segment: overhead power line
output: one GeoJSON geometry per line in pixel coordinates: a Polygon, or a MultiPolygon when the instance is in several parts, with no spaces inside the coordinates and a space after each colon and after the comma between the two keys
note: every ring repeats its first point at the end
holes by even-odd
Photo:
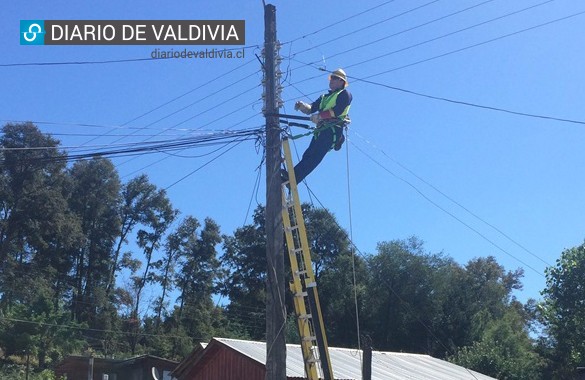
{"type": "MultiPolygon", "coordinates": [[[[0,67],[16,67],[39,66],[52,66],[75,65],[81,65],[104,64],[123,63],[134,62],[155,61],[160,59],[146,58],[132,58],[130,59],[107,60],[93,61],[74,61],[52,62],[40,62],[18,63],[10,63],[0,64],[0,67]]],[[[172,58],[163,58],[162,60],[172,58]]]]}
{"type": "Polygon", "coordinates": [[[496,107],[484,105],[457,100],[426,94],[392,86],[382,83],[372,81],[365,79],[347,76],[354,80],[402,92],[431,99],[443,101],[466,106],[473,107],[512,114],[525,117],[538,118],[576,124],[585,124],[585,121],[574,120],[543,115],[528,113],[517,111],[496,107]]]}
{"type": "MultiPolygon", "coordinates": [[[[147,58],[134,58],[111,60],[82,61],[72,61],[50,62],[39,62],[17,63],[0,63],[0,67],[23,67],[46,66],[55,66],[78,65],[95,65],[108,64],[131,63],[138,62],[155,61],[172,60],[177,58],[172,57],[160,58],[154,58],[151,57],[147,58]]],[[[227,49],[221,49],[226,51],[230,51],[246,49],[259,48],[258,44],[243,47],[227,49]]]]}
{"type": "MultiPolygon", "coordinates": [[[[242,68],[252,62],[254,60],[250,60],[242,64],[233,69],[221,74],[190,90],[169,100],[158,106],[153,108],[148,111],[143,113],[124,123],[122,126],[125,126],[154,112],[206,86],[211,84],[224,77],[242,68]]],[[[169,117],[197,103],[198,101],[186,107],[184,107],[179,110],[160,118],[154,122],[152,122],[142,128],[148,127],[169,117]]],[[[100,136],[99,136],[88,141],[84,144],[87,144],[95,140],[100,137],[104,137],[108,135],[115,130],[113,129],[100,136]]],[[[222,91],[227,87],[225,87],[215,92],[211,95],[213,95],[222,91]]],[[[252,74],[246,77],[247,78],[255,74],[257,71],[252,74]]],[[[200,99],[206,99],[209,95],[202,98],[200,99]]]]}
{"type": "Polygon", "coordinates": [[[206,341],[204,338],[200,338],[188,337],[177,335],[157,334],[153,334],[141,332],[133,332],[127,331],[113,330],[97,329],[79,326],[71,325],[67,325],[55,323],[51,323],[38,321],[34,321],[8,317],[0,316],[0,320],[8,321],[15,323],[23,323],[36,325],[40,326],[44,326],[62,328],[75,330],[79,330],[87,332],[92,332],[111,333],[121,335],[131,335],[146,336],[164,338],[188,338],[202,341],[206,341]]]}
{"type": "Polygon", "coordinates": [[[330,24],[310,33],[304,35],[296,38],[290,41],[285,42],[282,44],[289,44],[316,34],[328,29],[334,26],[340,25],[341,23],[360,16],[369,12],[370,12],[395,1],[396,0],[390,0],[385,2],[356,14],[330,24]]]}
{"type": "MultiPolygon", "coordinates": [[[[165,157],[140,168],[130,173],[129,173],[122,177],[123,178],[129,177],[135,174],[143,171],[155,165],[159,164],[163,162],[167,159],[171,157],[170,155],[166,157],[165,157]]],[[[233,125],[226,129],[229,130],[236,126],[244,123],[252,119],[253,118],[257,117],[257,114],[255,114],[233,125]]],[[[178,150],[179,153],[183,150],[178,150]]],[[[129,163],[129,160],[125,161],[129,163]]],[[[182,148],[185,149],[189,149],[187,148],[182,148]]],[[[122,163],[123,164],[126,162],[122,163]]]]}
{"type": "Polygon", "coordinates": [[[526,262],[517,257],[490,239],[484,234],[448,210],[437,203],[419,189],[413,184],[407,180],[399,176],[387,168],[358,146],[352,143],[360,152],[385,171],[392,176],[408,185],[423,198],[440,210],[473,232],[500,251],[509,256],[542,277],[544,277],[544,274],[526,262]]]}
{"type": "MultiPolygon", "coordinates": [[[[403,12],[377,22],[369,24],[367,26],[354,30],[342,35],[336,37],[319,44],[315,45],[295,53],[294,55],[301,54],[319,47],[336,41],[346,37],[351,36],[359,32],[363,31],[381,24],[395,19],[431,5],[439,1],[440,0],[435,0],[424,4],[407,10],[403,12]]],[[[422,24],[425,25],[437,21],[438,19],[428,23],[422,24]]],[[[412,28],[408,29],[407,31],[420,27],[419,26],[412,28]]],[[[442,17],[441,19],[451,16],[453,14],[446,16],[442,17]]],[[[384,37],[384,39],[392,37],[393,35],[384,37]]],[[[456,13],[459,13],[472,8],[468,8],[464,10],[456,13]]],[[[489,0],[485,2],[496,1],[494,0],[489,0]]],[[[484,3],[474,6],[476,7],[484,3]]]]}
{"type": "MultiPolygon", "coordinates": [[[[435,96],[401,88],[382,83],[369,80],[371,78],[440,58],[486,44],[493,42],[522,33],[549,25],[585,14],[585,11],[583,11],[510,33],[485,41],[422,60],[412,63],[387,70],[361,78],[353,76],[348,76],[348,78],[370,84],[414,95],[461,105],[517,115],[527,117],[543,119],[576,124],[585,124],[585,121],[536,114],[512,110],[498,107],[483,105],[475,103],[435,96]]],[[[391,52],[347,66],[346,68],[353,67],[370,62],[374,59],[377,59],[427,43],[459,32],[465,30],[515,14],[549,3],[552,0],[549,0],[524,9],[478,24],[426,41],[395,51],[391,52]]],[[[296,61],[321,71],[327,71],[321,67],[316,67],[314,63],[306,63],[293,59],[296,61]]],[[[316,78],[319,76],[315,76],[298,81],[293,84],[296,84],[316,78]]],[[[341,53],[343,53],[356,49],[350,49],[341,53]]]]}
{"type": "MultiPolygon", "coordinates": [[[[510,33],[485,41],[468,46],[445,53],[409,64],[387,70],[368,76],[367,78],[378,76],[409,67],[430,61],[473,48],[497,41],[529,31],[563,21],[585,14],[585,10],[577,13],[556,19],[530,27],[510,33]]],[[[375,57],[370,60],[351,65],[352,67],[361,64],[369,62],[372,60],[380,58],[394,53],[396,52],[390,52],[390,53],[375,57]]]]}
{"type": "MultiPolygon", "coordinates": [[[[64,122],[37,120],[22,120],[4,119],[0,119],[0,123],[19,124],[31,123],[37,125],[37,126],[42,125],[63,127],[102,128],[108,128],[112,131],[145,130],[159,131],[160,132],[175,131],[185,133],[193,130],[186,128],[167,128],[163,129],[157,128],[151,128],[147,126],[141,126],[113,125],[90,124],[86,123],[64,122]]],[[[56,135],[56,133],[46,132],[52,135],[56,135]]],[[[60,133],[64,135],[72,135],[74,134],[60,133]]],[[[104,136],[101,134],[97,136],[104,136]]],[[[0,133],[4,133],[1,130],[0,133]]]]}
{"type": "MultiPolygon", "coordinates": [[[[345,67],[349,68],[366,63],[401,52],[439,40],[466,31],[501,20],[502,19],[525,12],[544,5],[550,3],[555,0],[549,0],[512,12],[488,20],[436,37],[393,51],[371,58],[345,67]]],[[[466,8],[424,23],[419,25],[393,34],[368,43],[362,44],[358,46],[333,55],[327,58],[332,58],[342,54],[346,54],[355,50],[363,48],[396,36],[445,19],[454,16],[485,4],[494,0],[490,0],[471,7],[466,8]]]]}
{"type": "MultiPolygon", "coordinates": [[[[167,190],[172,187],[186,179],[205,167],[213,162],[246,140],[246,138],[241,138],[233,141],[236,142],[230,147],[207,162],[182,177],[166,187],[165,190],[167,190]]],[[[260,128],[256,135],[258,138],[262,130],[260,128]]],[[[228,145],[226,144],[224,147],[228,145]]]]}
{"type": "MultiPolygon", "coordinates": [[[[515,15],[519,14],[544,5],[555,0],[549,0],[512,12],[476,24],[439,36],[373,57],[367,59],[350,65],[345,66],[346,69],[362,65],[373,61],[382,58],[409,50],[463,32],[515,15]]],[[[347,49],[326,57],[329,59],[381,42],[388,39],[417,29],[465,12],[494,0],[489,0],[484,2],[446,15],[397,32],[369,42],[361,42],[358,46],[347,49]]],[[[301,62],[293,58],[296,54],[304,52],[305,50],[294,54],[291,59],[309,66],[314,66],[321,61],[315,61],[308,63],[301,62]]],[[[386,71],[384,73],[393,71],[427,61],[427,59],[416,63],[403,66],[399,68],[386,71]]],[[[499,39],[504,38],[511,35],[507,35],[496,38],[499,39]]],[[[477,46],[473,45],[462,50],[477,46]]],[[[522,32],[522,31],[514,33],[515,34],[522,32]]]]}
{"type": "MultiPolygon", "coordinates": [[[[139,155],[154,153],[161,153],[179,151],[190,148],[211,146],[221,144],[228,145],[234,143],[240,143],[247,140],[254,140],[258,139],[262,132],[260,128],[235,131],[225,131],[218,133],[207,134],[186,138],[127,144],[114,147],[108,146],[103,149],[92,150],[84,148],[76,148],[77,153],[53,157],[41,157],[34,155],[20,157],[21,162],[26,162],[40,164],[47,162],[67,162],[91,158],[98,156],[111,158],[116,157],[139,155]]],[[[6,148],[2,149],[3,153],[22,151],[30,152],[50,149],[54,149],[57,147],[28,147],[26,148],[6,148]]],[[[5,158],[0,161],[0,165],[5,165],[5,158]]]]}
{"type": "Polygon", "coordinates": [[[476,219],[501,235],[506,239],[527,253],[540,261],[547,266],[551,266],[553,265],[534,253],[514,239],[509,235],[493,224],[487,221],[438,188],[414,172],[403,164],[391,157],[383,150],[376,146],[370,141],[356,132],[352,132],[363,141],[371,146],[392,162],[432,189],[446,199],[476,219]]]}

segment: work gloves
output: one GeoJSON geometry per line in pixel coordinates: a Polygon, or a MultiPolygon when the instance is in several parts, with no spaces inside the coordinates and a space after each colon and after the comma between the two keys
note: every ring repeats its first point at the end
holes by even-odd
{"type": "Polygon", "coordinates": [[[317,112],[316,114],[312,114],[310,117],[310,119],[313,123],[318,124],[322,120],[319,114],[317,112]]]}
{"type": "Polygon", "coordinates": [[[297,101],[295,104],[295,110],[301,111],[303,113],[307,115],[311,113],[311,105],[302,101],[297,101]]]}
{"type": "Polygon", "coordinates": [[[295,110],[301,111],[303,113],[310,116],[310,119],[313,123],[318,124],[323,120],[329,119],[335,117],[335,116],[332,110],[322,111],[318,113],[310,115],[311,114],[311,105],[302,101],[297,101],[294,106],[295,110]]]}
{"type": "Polygon", "coordinates": [[[335,117],[334,111],[330,110],[325,110],[327,111],[322,111],[318,113],[311,115],[310,118],[311,121],[316,124],[324,120],[329,120],[335,117]]]}

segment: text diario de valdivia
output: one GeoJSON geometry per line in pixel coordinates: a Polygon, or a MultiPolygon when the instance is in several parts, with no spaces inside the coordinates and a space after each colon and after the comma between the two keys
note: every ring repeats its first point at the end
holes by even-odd
{"type": "Polygon", "coordinates": [[[45,20],[45,45],[198,45],[245,45],[245,20],[238,20],[121,20],[109,21],[97,20],[45,20]]]}

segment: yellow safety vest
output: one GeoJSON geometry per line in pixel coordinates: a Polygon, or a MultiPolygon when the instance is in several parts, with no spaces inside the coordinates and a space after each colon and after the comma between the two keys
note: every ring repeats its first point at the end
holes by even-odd
{"type": "MultiPolygon", "coordinates": [[[[319,109],[321,111],[326,111],[330,110],[335,107],[338,95],[345,89],[341,89],[327,95],[323,95],[320,102],[319,109]]],[[[341,114],[335,117],[341,120],[344,120],[348,113],[351,105],[348,105],[341,114]]]]}

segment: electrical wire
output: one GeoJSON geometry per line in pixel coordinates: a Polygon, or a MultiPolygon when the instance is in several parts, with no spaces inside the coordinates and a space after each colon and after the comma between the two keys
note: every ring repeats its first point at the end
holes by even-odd
{"type": "MultiPolygon", "coordinates": [[[[171,60],[175,59],[174,57],[158,58],[154,58],[150,57],[148,58],[134,58],[111,60],[82,61],[72,61],[50,62],[39,62],[17,63],[0,63],[0,67],[22,67],[45,66],[59,66],[82,65],[97,65],[106,64],[129,63],[139,62],[171,60]]],[[[229,51],[238,51],[244,49],[253,49],[259,48],[259,45],[251,45],[237,48],[224,49],[222,50],[229,51]]]]}
{"type": "MultiPolygon", "coordinates": [[[[555,0],[549,0],[497,17],[465,28],[428,40],[394,51],[390,52],[349,65],[344,68],[349,68],[365,64],[377,59],[381,58],[416,47],[465,31],[514,15],[536,8],[554,1],[555,0]]],[[[377,76],[429,61],[472,48],[538,28],[581,15],[584,11],[527,28],[486,41],[423,60],[388,70],[366,77],[367,78],[377,76]]],[[[349,53],[355,50],[384,40],[389,38],[427,25],[469,10],[473,8],[485,4],[481,3],[476,5],[447,15],[401,31],[374,41],[366,43],[361,42],[359,46],[341,51],[329,57],[330,58],[349,53]]],[[[315,64],[321,61],[317,61],[309,63],[301,62],[295,59],[294,54],[288,58],[294,60],[306,66],[310,66],[325,72],[323,67],[315,67],[315,64]]],[[[316,78],[312,77],[294,83],[296,84],[316,78]]],[[[291,69],[293,70],[298,69],[299,67],[291,69]]]]}
{"type": "MultiPolygon", "coordinates": [[[[157,106],[153,108],[148,111],[143,113],[124,123],[122,126],[125,126],[138,120],[156,111],[165,107],[170,104],[175,102],[180,99],[213,83],[242,68],[254,61],[250,60],[222,74],[221,74],[210,80],[196,87],[157,106]]],[[[149,124],[141,128],[146,128],[175,114],[189,107],[184,107],[183,109],[174,112],[156,121],[149,124]]],[[[110,133],[114,131],[114,128],[112,130],[99,137],[105,137],[110,133]]],[[[220,92],[227,88],[225,87],[220,90],[216,91],[213,95],[220,92]]],[[[86,144],[94,141],[97,137],[86,142],[86,144]]],[[[206,96],[200,99],[205,99],[208,97],[206,96]]],[[[190,104],[193,105],[197,103],[197,102],[190,104]]]]}
{"type": "MultiPolygon", "coordinates": [[[[300,54],[304,53],[339,40],[346,37],[355,35],[355,34],[384,23],[389,21],[394,20],[400,17],[424,8],[433,4],[440,0],[434,0],[419,6],[410,9],[377,22],[369,24],[367,26],[354,30],[321,43],[310,47],[295,53],[293,57],[300,54]]],[[[429,24],[436,21],[449,17],[453,14],[441,18],[428,23],[429,24]]],[[[497,0],[488,0],[483,3],[475,6],[474,7],[490,2],[497,0]]],[[[399,33],[399,34],[418,28],[418,26],[399,33]]],[[[398,34],[394,34],[381,39],[381,40],[389,38],[394,36],[398,34]]],[[[366,43],[365,46],[375,43],[375,42],[366,43]]],[[[472,7],[465,9],[467,10],[473,8],[472,7]]],[[[466,10],[456,12],[459,13],[466,10]]],[[[328,56],[329,59],[333,56],[328,56]]],[[[359,47],[354,48],[358,49],[359,47]]],[[[422,26],[427,24],[423,24],[422,26]]]]}
{"type": "MultiPolygon", "coordinates": [[[[96,157],[118,157],[174,151],[197,147],[212,146],[228,141],[228,143],[241,142],[247,140],[256,140],[262,131],[261,129],[248,129],[250,130],[230,131],[218,133],[202,135],[189,138],[165,140],[143,143],[135,143],[129,144],[115,148],[96,150],[88,150],[84,153],[80,152],[73,154],[51,157],[25,156],[19,157],[19,160],[24,163],[30,163],[41,164],[49,162],[68,162],[96,157]]],[[[3,152],[32,151],[55,149],[55,147],[37,147],[35,148],[6,148],[2,149],[3,152]]],[[[6,165],[6,157],[0,158],[0,165],[6,165]]]]}
{"type": "MultiPolygon", "coordinates": [[[[36,325],[41,326],[45,326],[62,328],[76,330],[80,330],[88,332],[93,332],[114,334],[123,335],[136,335],[136,332],[112,330],[90,328],[70,325],[66,325],[55,323],[50,323],[38,321],[33,321],[15,318],[0,316],[0,320],[18,323],[23,323],[36,325]]],[[[190,337],[174,335],[164,334],[154,334],[139,332],[138,335],[148,337],[171,338],[175,339],[178,338],[188,338],[201,341],[205,341],[205,338],[199,337],[190,337]]]]}
{"type": "MultiPolygon", "coordinates": [[[[585,121],[575,120],[544,115],[516,111],[503,108],[484,105],[425,94],[369,80],[369,78],[375,77],[443,57],[496,41],[522,33],[585,14],[585,11],[583,11],[517,31],[482,42],[451,51],[446,53],[412,63],[387,70],[361,78],[354,76],[348,76],[348,78],[358,81],[414,95],[461,105],[485,109],[493,111],[507,113],[527,117],[551,120],[561,122],[577,124],[585,124],[585,121]]],[[[549,0],[496,18],[441,36],[395,51],[391,52],[347,66],[349,68],[371,62],[373,59],[377,59],[427,43],[484,24],[546,4],[553,0],[549,0]]],[[[315,67],[313,63],[303,63],[320,71],[327,71],[319,67],[315,67]]],[[[315,76],[294,83],[297,84],[319,77],[315,76]]],[[[354,49],[335,54],[338,55],[354,49]]],[[[298,62],[298,59],[290,58],[298,62]]]]}
{"type": "Polygon", "coordinates": [[[418,175],[401,163],[391,157],[384,151],[356,132],[355,135],[359,137],[363,141],[368,144],[373,148],[377,150],[387,158],[426,185],[454,204],[462,209],[477,220],[486,225],[523,250],[527,253],[540,261],[547,266],[553,266],[551,264],[540,257],[521,244],[496,226],[490,223],[442,191],[418,175]]]}
{"type": "Polygon", "coordinates": [[[385,2],[371,8],[365,10],[354,15],[352,15],[344,19],[335,22],[310,33],[304,35],[283,43],[283,44],[289,44],[316,34],[335,26],[339,25],[344,22],[349,20],[355,18],[372,11],[389,4],[396,0],[390,0],[385,2]]]}
{"type": "MultiPolygon", "coordinates": [[[[564,17],[558,18],[548,22],[543,23],[507,34],[491,39],[455,50],[442,54],[401,66],[374,74],[365,78],[371,78],[416,65],[454,54],[487,44],[530,31],[546,26],[563,21],[585,14],[585,10],[581,12],[575,13],[564,17]]],[[[377,56],[367,62],[370,62],[375,59],[381,58],[383,56],[377,56]]],[[[365,61],[350,66],[366,63],[365,61]]],[[[392,52],[385,55],[394,54],[392,52]]]]}
{"type": "MultiPolygon", "coordinates": [[[[41,120],[22,120],[4,119],[0,119],[0,122],[12,124],[19,124],[32,123],[36,125],[47,125],[63,127],[67,127],[100,128],[109,128],[113,131],[118,130],[147,130],[162,131],[158,128],[151,128],[144,126],[136,127],[125,125],[119,125],[115,126],[111,125],[91,124],[84,123],[64,122],[60,122],[41,120]]],[[[174,130],[184,132],[190,130],[183,128],[174,130]]],[[[0,133],[4,133],[4,132],[0,130],[0,133]]]]}
{"type": "MultiPolygon", "coordinates": [[[[212,93],[208,94],[191,103],[160,118],[146,125],[144,128],[151,126],[190,108],[199,103],[223,91],[233,87],[231,83],[212,93]]],[[[222,106],[227,102],[229,102],[251,91],[260,85],[256,85],[222,102],[218,102],[218,104],[199,113],[187,119],[182,122],[170,127],[164,129],[159,133],[163,133],[185,123],[185,122],[190,121],[214,109],[218,108],[222,106]]],[[[244,80],[257,74],[259,72],[257,71],[241,79],[244,80]]],[[[120,140],[120,139],[114,141],[114,143],[120,140]]],[[[206,84],[211,83],[207,82],[206,84]]]]}
{"type": "MultiPolygon", "coordinates": [[[[551,116],[535,114],[517,111],[474,103],[430,95],[405,89],[392,86],[378,82],[371,81],[366,79],[351,77],[354,80],[382,87],[393,90],[431,99],[438,100],[455,104],[478,108],[493,111],[506,113],[524,117],[544,119],[567,123],[579,124],[584,125],[585,121],[561,118],[551,116]]],[[[376,74],[365,78],[369,78],[379,74],[376,74]]]]}
{"type": "MultiPolygon", "coordinates": [[[[344,66],[347,68],[353,67],[374,61],[378,59],[382,58],[436,41],[482,26],[528,11],[555,1],[553,0],[546,0],[546,1],[512,12],[476,24],[439,36],[390,52],[353,64],[344,66]]],[[[417,29],[465,12],[495,0],[489,0],[479,4],[466,8],[415,26],[389,35],[373,41],[339,52],[328,57],[330,59],[383,41],[388,39],[417,29]]]]}
{"type": "Polygon", "coordinates": [[[218,159],[222,156],[242,143],[246,139],[239,139],[234,142],[231,147],[215,157],[209,161],[200,166],[196,169],[192,171],[166,187],[165,186],[165,190],[167,190],[179,183],[183,181],[200,170],[213,162],[218,159]]]}
{"type": "Polygon", "coordinates": [[[461,224],[500,251],[505,254],[524,265],[525,267],[530,269],[540,276],[545,277],[543,273],[524,261],[512,254],[490,239],[478,230],[455,215],[434,201],[413,184],[390,170],[354,143],[350,143],[354,146],[365,156],[389,174],[410,187],[424,199],[443,212],[461,224]]]}
{"type": "MultiPolygon", "coordinates": [[[[166,157],[158,160],[152,163],[123,176],[122,178],[126,178],[144,170],[153,166],[161,163],[170,157],[168,156],[166,157]]],[[[259,115],[255,114],[251,116],[227,128],[228,132],[232,128],[236,126],[244,123],[258,116],[259,115]]],[[[211,124],[210,122],[206,125],[211,124]]],[[[226,114],[224,117],[227,116],[226,114]]]]}

